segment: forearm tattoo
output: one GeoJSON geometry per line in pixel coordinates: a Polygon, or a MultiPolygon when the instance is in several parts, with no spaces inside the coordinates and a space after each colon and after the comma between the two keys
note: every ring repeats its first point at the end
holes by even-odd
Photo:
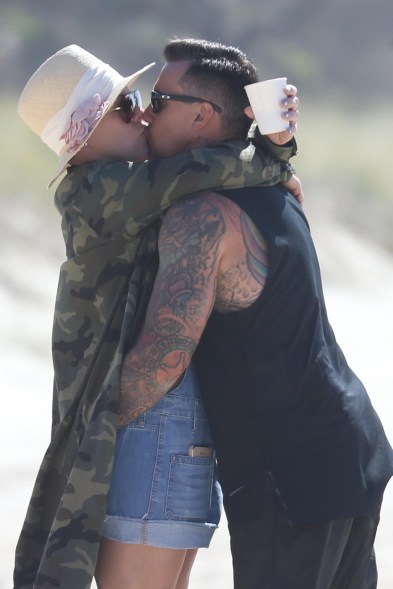
{"type": "Polygon", "coordinates": [[[220,208],[208,200],[201,198],[194,198],[172,207],[165,218],[161,229],[159,241],[160,265],[147,312],[146,322],[136,345],[125,359],[121,381],[120,410],[119,425],[124,425],[154,405],[176,382],[189,363],[193,352],[199,340],[214,302],[216,278],[219,261],[219,243],[225,231],[224,218],[220,208]]]}

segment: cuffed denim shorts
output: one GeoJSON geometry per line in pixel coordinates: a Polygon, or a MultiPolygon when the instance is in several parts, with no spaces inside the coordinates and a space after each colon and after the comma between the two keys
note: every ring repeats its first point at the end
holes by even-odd
{"type": "Polygon", "coordinates": [[[192,366],[190,366],[178,386],[165,395],[162,400],[130,424],[118,430],[112,479],[107,504],[107,512],[102,536],[119,542],[141,544],[159,547],[182,549],[208,547],[221,515],[222,499],[221,489],[218,482],[216,465],[211,434],[192,366]]]}

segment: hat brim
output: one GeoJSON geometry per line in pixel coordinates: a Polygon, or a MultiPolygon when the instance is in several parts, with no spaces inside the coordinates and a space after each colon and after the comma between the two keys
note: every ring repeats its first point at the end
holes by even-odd
{"type": "MultiPolygon", "coordinates": [[[[139,76],[152,68],[156,64],[153,62],[129,76],[124,78],[114,87],[106,101],[108,103],[107,112],[108,112],[116,101],[119,95],[126,89],[131,89],[132,84],[136,81],[139,76]]],[[[65,170],[69,161],[82,149],[83,145],[82,143],[76,150],[71,153],[66,153],[60,157],[54,175],[48,184],[47,188],[49,189],[52,185],[65,170]]],[[[105,115],[104,115],[91,130],[84,141],[86,142],[103,119],[105,115]]]]}

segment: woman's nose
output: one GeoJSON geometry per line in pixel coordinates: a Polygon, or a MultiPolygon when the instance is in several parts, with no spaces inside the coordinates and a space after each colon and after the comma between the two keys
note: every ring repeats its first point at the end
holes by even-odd
{"type": "Polygon", "coordinates": [[[142,107],[136,106],[135,105],[134,110],[132,116],[132,121],[136,123],[138,123],[142,121],[144,113],[144,109],[142,107]]]}
{"type": "Polygon", "coordinates": [[[151,104],[149,104],[144,110],[142,118],[144,121],[150,124],[153,120],[154,118],[154,114],[152,110],[151,104]]]}

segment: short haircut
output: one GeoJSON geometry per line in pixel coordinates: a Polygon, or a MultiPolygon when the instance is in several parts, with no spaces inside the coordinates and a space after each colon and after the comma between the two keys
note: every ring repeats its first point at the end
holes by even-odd
{"type": "Polygon", "coordinates": [[[215,42],[199,39],[186,38],[170,40],[164,48],[163,57],[166,62],[191,61],[190,65],[181,80],[181,84],[189,94],[204,98],[219,105],[222,109],[223,128],[230,133],[233,138],[246,138],[252,122],[243,112],[245,107],[249,106],[249,101],[244,86],[259,81],[256,68],[249,58],[238,48],[215,42]]]}

